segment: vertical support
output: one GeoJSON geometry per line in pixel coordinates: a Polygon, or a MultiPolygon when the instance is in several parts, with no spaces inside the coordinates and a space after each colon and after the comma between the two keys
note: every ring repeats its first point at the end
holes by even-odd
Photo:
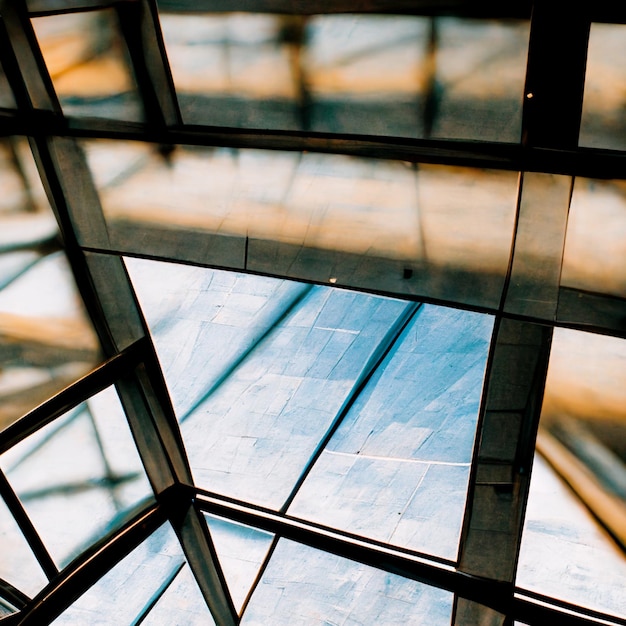
{"type": "Polygon", "coordinates": [[[198,585],[217,626],[237,626],[239,619],[222,570],[219,561],[206,521],[202,513],[194,503],[188,506],[177,507],[185,512],[173,524],[198,585]]]}
{"type": "Polygon", "coordinates": [[[538,0],[533,3],[522,125],[522,141],[525,145],[549,148],[573,148],[577,146],[583,102],[583,94],[590,24],[585,5],[578,5],[575,10],[567,0],[538,0]]]}
{"type": "Polygon", "coordinates": [[[120,3],[116,5],[121,31],[127,46],[144,107],[146,122],[158,128],[181,124],[181,116],[158,18],[156,3],[152,0],[140,0],[136,2],[120,3]]]}
{"type": "MultiPolygon", "coordinates": [[[[459,568],[462,572],[510,584],[512,594],[530,480],[530,474],[547,370],[553,327],[507,319],[501,319],[496,322],[486,385],[483,397],[481,426],[478,435],[478,446],[461,541],[459,568]]],[[[480,609],[463,600],[457,600],[455,625],[470,623],[466,619],[480,609]]],[[[472,623],[504,624],[504,616],[488,616],[479,611],[483,617],[472,623]]]]}

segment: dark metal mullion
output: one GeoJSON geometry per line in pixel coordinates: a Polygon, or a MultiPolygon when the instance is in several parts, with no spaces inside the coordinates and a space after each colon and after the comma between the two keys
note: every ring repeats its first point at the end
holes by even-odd
{"type": "Polygon", "coordinates": [[[378,368],[390,352],[408,325],[422,305],[418,302],[407,304],[402,312],[380,342],[364,366],[359,376],[326,432],[319,442],[289,495],[280,509],[280,513],[286,513],[313,467],[349,412],[351,408],[378,368]]]}
{"type": "Polygon", "coordinates": [[[177,144],[195,146],[325,153],[359,157],[509,171],[539,172],[605,179],[626,179],[626,155],[623,151],[583,147],[573,148],[549,148],[508,143],[446,139],[415,139],[391,138],[362,135],[320,133],[293,131],[247,130],[190,125],[159,130],[142,123],[72,117],[55,118],[43,111],[32,111],[27,122],[19,113],[0,113],[0,135],[29,135],[44,129],[48,135],[89,139],[109,139],[173,145],[177,144]]]}
{"type": "Polygon", "coordinates": [[[206,602],[208,608],[218,626],[236,626],[239,620],[221,564],[206,521],[203,514],[193,501],[183,502],[182,500],[177,503],[177,507],[172,524],[179,539],[193,575],[206,602]]]}
{"type": "MultiPolygon", "coordinates": [[[[190,472],[171,406],[164,401],[167,396],[162,379],[154,374],[159,370],[153,346],[146,336],[143,340],[142,359],[147,363],[152,362],[152,381],[156,384],[148,390],[141,387],[148,381],[140,377],[141,368],[138,364],[133,375],[123,376],[117,384],[121,399],[127,414],[131,405],[134,409],[134,416],[130,423],[136,441],[143,441],[140,453],[144,462],[148,462],[149,479],[157,494],[178,480],[190,480],[190,472]],[[161,402],[155,407],[146,392],[154,392],[161,402]],[[166,414],[165,425],[155,410],[166,414]],[[148,425],[148,421],[155,432],[142,432],[148,425]],[[151,449],[150,443],[158,442],[157,449],[151,449]]],[[[117,332],[127,332],[123,329],[112,329],[102,300],[93,281],[103,279],[101,266],[90,266],[85,253],[79,245],[70,202],[65,197],[63,176],[68,176],[69,172],[62,172],[46,137],[40,136],[33,139],[35,156],[64,237],[65,249],[79,289],[106,354],[116,354],[118,341],[117,332]]],[[[145,322],[141,316],[126,273],[118,271],[115,276],[117,287],[129,290],[122,294],[133,303],[133,310],[128,312],[128,316],[136,316],[136,323],[141,324],[143,333],[147,333],[145,322]]],[[[72,151],[72,146],[60,143],[58,149],[71,151],[67,161],[76,167],[87,168],[80,155],[72,151]]],[[[96,216],[93,236],[97,239],[106,239],[106,228],[101,214],[96,216]]],[[[121,335],[124,342],[129,340],[127,336],[121,335]]],[[[79,219],[86,220],[83,214],[79,219]]],[[[113,314],[109,305],[109,314],[113,314]]]]}
{"type": "Polygon", "coordinates": [[[144,108],[147,123],[157,128],[181,124],[182,120],[158,18],[158,12],[154,0],[137,0],[131,3],[120,3],[115,7],[121,31],[128,50],[144,108]]]}
{"type": "MultiPolygon", "coordinates": [[[[514,605],[520,609],[515,611],[519,619],[529,623],[537,624],[548,623],[547,621],[541,622],[535,616],[539,603],[552,605],[558,609],[579,613],[593,620],[602,620],[602,624],[606,624],[605,619],[610,623],[626,626],[626,618],[605,614],[598,610],[574,604],[558,598],[549,597],[539,593],[524,589],[516,589],[514,605]]],[[[577,623],[583,626],[592,626],[597,622],[586,621],[581,617],[577,623]]],[[[552,623],[561,623],[553,621],[552,623]]]]}
{"type": "Polygon", "coordinates": [[[582,111],[588,43],[591,23],[588,7],[584,4],[573,11],[568,0],[535,1],[532,11],[522,124],[522,142],[526,145],[550,148],[573,148],[577,146],[582,111]]]}
{"type": "Polygon", "coordinates": [[[19,625],[38,626],[49,623],[63,612],[81,595],[163,524],[167,520],[162,506],[155,504],[144,509],[136,515],[120,529],[107,535],[73,561],[23,609],[19,625]]]}
{"type": "Polygon", "coordinates": [[[437,116],[440,104],[442,87],[437,78],[437,57],[439,41],[439,31],[437,18],[432,16],[428,23],[429,30],[426,45],[426,61],[424,64],[426,73],[424,103],[422,113],[422,118],[423,134],[424,138],[430,138],[437,116]]]}
{"type": "Polygon", "coordinates": [[[63,14],[101,9],[106,9],[122,2],[127,2],[130,0],[54,0],[54,3],[49,0],[26,0],[26,3],[30,17],[38,17],[51,16],[63,14]]]}
{"type": "Polygon", "coordinates": [[[47,193],[59,224],[63,238],[64,248],[78,288],[95,330],[106,355],[110,356],[117,353],[116,342],[108,323],[99,298],[95,290],[92,278],[88,269],[84,253],[79,246],[76,233],[70,215],[70,210],[55,166],[54,159],[44,136],[36,136],[31,139],[31,147],[47,193]]]}
{"type": "Polygon", "coordinates": [[[39,563],[47,578],[51,580],[57,575],[59,571],[19,499],[2,470],[0,470],[0,494],[14,518],[33,553],[39,563]]]}
{"type": "Polygon", "coordinates": [[[139,361],[142,355],[144,341],[140,340],[106,362],[88,374],[40,405],[0,432],[0,455],[24,439],[77,406],[82,402],[111,385],[122,375],[133,368],[139,361]]]}

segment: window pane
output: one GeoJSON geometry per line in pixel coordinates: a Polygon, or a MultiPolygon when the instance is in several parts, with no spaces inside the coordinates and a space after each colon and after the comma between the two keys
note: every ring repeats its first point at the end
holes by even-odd
{"type": "Polygon", "coordinates": [[[137,121],[143,118],[135,86],[125,58],[125,52],[114,10],[106,10],[41,17],[32,20],[36,35],[64,113],[68,115],[105,117],[137,121]]]}
{"type": "Polygon", "coordinates": [[[322,287],[313,287],[302,301],[281,320],[272,331],[197,408],[182,425],[182,432],[194,475],[198,485],[211,491],[278,509],[285,502],[300,474],[361,377],[364,369],[406,306],[398,301],[322,287]]]}
{"type": "Polygon", "coordinates": [[[108,144],[87,143],[87,155],[100,190],[112,247],[132,253],[326,283],[414,296],[425,296],[480,306],[498,307],[509,261],[517,193],[518,173],[432,165],[414,165],[399,161],[307,153],[254,150],[209,149],[178,146],[166,162],[157,151],[125,143],[110,152],[108,144]],[[119,162],[133,163],[126,174],[121,174],[119,162]]]}
{"type": "Polygon", "coordinates": [[[152,495],[128,428],[120,403],[113,389],[109,388],[73,411],[66,417],[51,423],[35,434],[35,445],[28,438],[16,445],[1,457],[2,467],[21,500],[34,525],[58,566],[63,566],[107,532],[123,522],[128,511],[140,502],[152,495]]]}
{"type": "Polygon", "coordinates": [[[303,130],[322,132],[409,137],[431,136],[517,142],[520,137],[522,100],[529,31],[528,21],[493,21],[367,14],[321,15],[316,16],[240,14],[171,15],[161,12],[161,24],[185,123],[248,128],[303,130]]]}
{"type": "Polygon", "coordinates": [[[301,283],[181,265],[127,258],[125,262],[153,338],[178,419],[184,421],[203,399],[261,339],[299,299],[303,297],[310,287],[301,283]]]}
{"type": "Polygon", "coordinates": [[[304,624],[404,624],[439,626],[450,626],[453,597],[451,593],[369,567],[283,539],[281,539],[243,616],[242,625],[259,625],[290,626],[297,620],[304,624]]]}
{"type": "Polygon", "coordinates": [[[454,138],[503,142],[519,142],[521,133],[522,106],[529,35],[529,21],[507,21],[462,19],[443,17],[434,20],[436,37],[435,58],[435,83],[436,97],[433,135],[442,138],[454,138]]]}
{"type": "Polygon", "coordinates": [[[464,510],[467,485],[486,360],[493,320],[487,316],[424,305],[358,398],[311,472],[289,510],[290,514],[397,545],[455,560],[464,510]]]}
{"type": "Polygon", "coordinates": [[[0,578],[9,583],[27,595],[34,596],[43,588],[48,581],[28,545],[12,515],[3,500],[0,498],[0,552],[3,556],[0,560],[0,578]]]}
{"type": "Polygon", "coordinates": [[[579,141],[580,145],[584,146],[622,150],[626,150],[626,119],[624,115],[624,90],[626,83],[626,71],[622,60],[626,54],[626,27],[622,24],[614,24],[592,23],[589,42],[581,127],[579,141]]]}
{"type": "Polygon", "coordinates": [[[626,182],[618,180],[597,180],[578,177],[575,181],[569,216],[563,262],[562,286],[598,293],[622,297],[626,297],[626,268],[622,262],[626,250],[624,244],[626,233],[626,182]]]}
{"type": "Polygon", "coordinates": [[[117,626],[121,624],[132,624],[147,611],[159,596],[164,586],[185,562],[180,546],[175,535],[170,526],[166,524],[160,528],[115,566],[52,623],[56,625],[95,624],[117,626]]]}
{"type": "Polygon", "coordinates": [[[626,561],[623,550],[626,540],[626,345],[623,339],[558,328],[554,333],[543,405],[528,506],[521,549],[517,584],[522,588],[622,617],[626,617],[626,601],[623,591],[626,584],[626,561]]]}
{"type": "Polygon", "coordinates": [[[160,598],[141,623],[145,626],[162,626],[166,624],[192,626],[214,626],[215,623],[188,565],[184,565],[160,598]]]}
{"type": "Polygon", "coordinates": [[[0,184],[4,192],[0,195],[0,362],[0,430],[94,368],[101,358],[98,342],[79,297],[67,259],[61,250],[57,225],[44,191],[27,141],[8,136],[0,142],[0,184]]]}
{"type": "Polygon", "coordinates": [[[266,532],[214,516],[206,514],[205,516],[218,557],[222,569],[237,611],[241,611],[245,600],[252,587],[269,551],[274,536],[266,532]]]}

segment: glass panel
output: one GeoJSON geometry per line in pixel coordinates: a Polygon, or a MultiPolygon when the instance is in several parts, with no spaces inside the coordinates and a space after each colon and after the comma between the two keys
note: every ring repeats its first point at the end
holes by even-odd
{"type": "Polygon", "coordinates": [[[204,15],[183,16],[161,14],[160,20],[171,69],[185,123],[280,129],[295,129],[300,127],[300,109],[297,65],[302,41],[290,41],[289,36],[298,30],[298,18],[248,14],[204,15]]]}
{"type": "Polygon", "coordinates": [[[134,624],[153,604],[159,597],[163,589],[185,562],[180,545],[170,526],[166,524],[156,531],[103,577],[52,623],[56,625],[95,624],[117,626],[121,624],[134,624]]]}
{"type": "Polygon", "coordinates": [[[48,69],[65,115],[92,116],[138,121],[143,117],[133,80],[125,59],[125,49],[119,33],[114,10],[104,10],[33,18],[32,23],[48,69]]]}
{"type": "MultiPolygon", "coordinates": [[[[182,425],[182,433],[197,484],[209,490],[275,508],[283,504],[304,467],[361,377],[364,369],[406,306],[403,302],[323,287],[313,287],[304,299],[280,320],[272,331],[223,381],[182,425]]],[[[221,332],[218,325],[211,332],[221,332]]]]}
{"type": "Polygon", "coordinates": [[[547,448],[539,447],[584,502],[626,547],[626,340],[570,330],[556,328],[542,412],[539,444],[545,441],[547,448]],[[556,457],[549,453],[553,449],[556,457]]]}
{"type": "Polygon", "coordinates": [[[257,529],[207,514],[205,515],[212,539],[232,597],[236,610],[241,611],[246,598],[252,587],[271,546],[274,535],[257,529]]]}
{"type": "Polygon", "coordinates": [[[626,119],[624,115],[626,75],[623,59],[626,55],[626,27],[622,24],[609,24],[593,23],[591,27],[587,59],[587,66],[579,144],[583,146],[626,150],[626,119]]]}
{"type": "Polygon", "coordinates": [[[484,373],[493,319],[488,316],[431,306],[423,306],[358,398],[304,483],[289,510],[290,514],[397,545],[455,560],[465,503],[467,485],[484,373]]]}
{"type": "Polygon", "coordinates": [[[3,191],[0,197],[0,362],[0,431],[16,419],[92,369],[100,359],[98,342],[80,301],[67,260],[60,250],[57,225],[49,205],[26,140],[8,136],[0,141],[0,181],[3,191]]]}
{"type": "Polygon", "coordinates": [[[178,418],[184,421],[206,396],[246,355],[310,287],[301,283],[173,264],[126,258],[125,262],[155,344],[178,418]]]}
{"type": "Polygon", "coordinates": [[[13,517],[2,499],[0,499],[0,555],[0,578],[9,583],[31,597],[35,595],[46,585],[48,581],[29,547],[13,517]]]}
{"type": "Polygon", "coordinates": [[[63,566],[107,532],[124,521],[126,514],[137,504],[152,494],[128,429],[122,408],[114,390],[110,387],[60,420],[53,422],[36,433],[34,444],[29,438],[19,443],[1,458],[2,467],[21,500],[34,525],[57,564],[63,566]]]}
{"type": "Polygon", "coordinates": [[[310,624],[407,624],[437,626],[450,626],[453,597],[451,593],[369,567],[286,540],[281,538],[242,618],[241,625],[257,625],[290,626],[295,623],[310,624]]]}
{"type": "Polygon", "coordinates": [[[4,366],[0,375],[0,427],[7,426],[20,416],[93,369],[100,359],[98,342],[79,301],[65,256],[58,252],[45,257],[17,277],[0,292],[0,351],[4,366]]]}
{"type": "Polygon", "coordinates": [[[616,545],[626,545],[626,343],[623,339],[557,328],[554,334],[537,445],[540,456],[536,455],[522,546],[517,584],[521,587],[594,609],[626,617],[626,601],[623,591],[626,581],[626,558],[616,545]]]}
{"type": "Polygon", "coordinates": [[[185,122],[197,124],[412,137],[436,136],[503,141],[519,141],[522,100],[529,31],[528,22],[504,22],[383,15],[340,15],[290,16],[243,14],[199,15],[170,15],[160,14],[168,54],[185,122]]]}
{"type": "MultiPolygon", "coordinates": [[[[415,167],[404,162],[308,153],[304,154],[254,150],[204,149],[178,146],[167,164],[158,153],[149,153],[124,175],[114,176],[113,158],[121,158],[122,147],[105,159],[106,145],[89,143],[86,151],[97,181],[113,181],[99,185],[113,248],[143,254],[307,280],[407,294],[443,298],[478,305],[498,307],[509,258],[517,192],[517,173],[424,165],[415,167]]],[[[127,163],[138,153],[133,144],[127,144],[127,163]]]]}
{"type": "Polygon", "coordinates": [[[624,591],[626,584],[626,561],[611,539],[580,502],[558,478],[540,456],[536,455],[520,553],[516,583],[518,587],[614,615],[622,618],[626,617],[626,598],[624,591]]]}
{"type": "Polygon", "coordinates": [[[199,589],[189,567],[185,564],[160,598],[141,623],[145,626],[181,625],[188,626],[215,626],[215,622],[199,589]]]}
{"type": "Polygon", "coordinates": [[[599,293],[626,297],[626,267],[624,263],[624,238],[626,234],[626,181],[577,178],[575,181],[569,216],[565,247],[561,285],[599,293]]]}
{"type": "Polygon", "coordinates": [[[424,135],[425,86],[428,80],[427,46],[430,24],[427,18],[407,16],[359,15],[326,15],[307,18],[306,43],[302,56],[301,71],[308,97],[312,129],[316,131],[418,137],[424,135]]]}
{"type": "Polygon", "coordinates": [[[433,136],[476,140],[505,142],[519,142],[521,133],[522,106],[529,36],[529,21],[516,21],[474,20],[443,17],[434,19],[435,52],[434,59],[434,88],[435,92],[433,136]]]}

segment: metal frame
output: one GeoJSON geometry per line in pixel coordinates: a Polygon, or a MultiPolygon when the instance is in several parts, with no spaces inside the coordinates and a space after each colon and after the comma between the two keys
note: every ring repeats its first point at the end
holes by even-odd
{"type": "MultiPolygon", "coordinates": [[[[488,364],[459,557],[453,564],[292,518],[285,512],[315,459],[311,461],[281,512],[272,512],[196,489],[156,353],[120,256],[127,255],[251,271],[246,265],[210,263],[136,249],[114,249],[79,139],[139,140],[172,147],[176,144],[316,152],[558,175],[626,179],[626,152],[577,148],[590,23],[595,19],[625,23],[626,9],[598,1],[588,14],[573,12],[565,1],[473,2],[396,2],[385,0],[358,3],[359,12],[531,18],[531,30],[522,139],[519,144],[334,135],[310,132],[243,130],[183,125],[158,19],[159,10],[277,12],[300,15],[354,11],[353,3],[315,2],[306,4],[275,0],[255,3],[219,0],[201,2],[140,0],[112,2],[94,0],[6,1],[0,3],[0,57],[18,104],[18,111],[0,111],[0,135],[28,135],[39,171],[59,223],[69,261],[107,359],[105,363],[0,433],[1,453],[105,387],[115,383],[156,498],[125,525],[59,572],[4,475],[0,473],[0,491],[51,582],[37,597],[29,599],[7,585],[0,585],[0,595],[21,610],[0,622],[27,624],[48,623],[167,519],[173,525],[211,613],[219,626],[240,623],[202,513],[213,513],[378,568],[455,592],[454,624],[472,623],[508,624],[515,620],[533,623],[589,624],[626,622],[566,603],[516,592],[514,581],[553,327],[560,324],[626,338],[625,300],[554,285],[548,312],[520,305],[510,282],[518,270],[514,240],[507,279],[498,308],[471,307],[423,293],[409,299],[447,303],[497,315],[488,364]],[[64,117],[30,22],[30,17],[111,7],[116,10],[145,110],[144,124],[64,117]],[[554,30],[568,24],[562,47],[553,45],[554,30]],[[493,438],[494,424],[506,419],[505,437],[493,438]]],[[[560,275],[569,198],[564,198],[554,229],[562,231],[561,248],[552,250],[553,270],[560,275]]],[[[525,212],[524,197],[528,190],[521,175],[517,219],[525,212]]],[[[377,364],[397,338],[408,317],[388,337],[377,364]]],[[[346,411],[342,411],[319,448],[319,453],[346,411]]],[[[376,365],[362,375],[361,386],[376,365]]]]}

